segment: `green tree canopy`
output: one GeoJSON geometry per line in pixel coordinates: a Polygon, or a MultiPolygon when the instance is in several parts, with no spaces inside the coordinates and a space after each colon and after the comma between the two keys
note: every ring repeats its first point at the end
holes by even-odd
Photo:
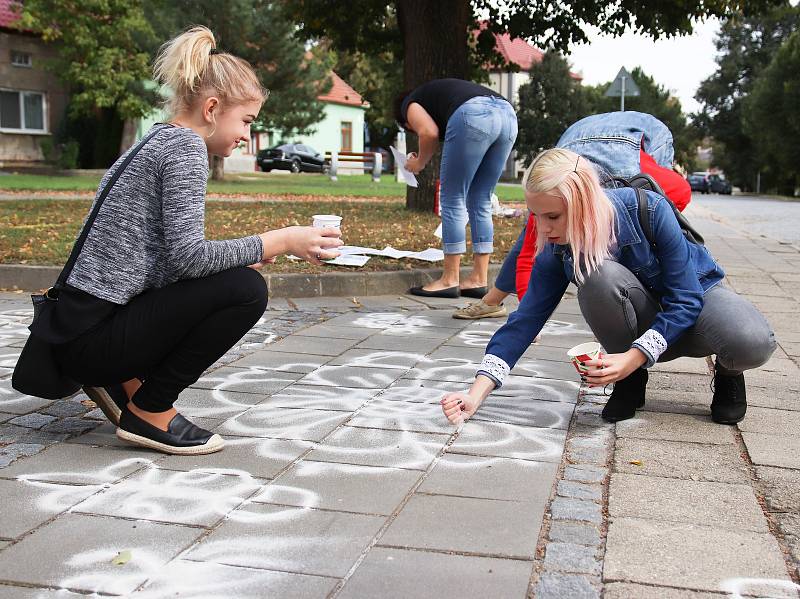
{"type": "MultiPolygon", "coordinates": [[[[430,79],[445,77],[468,78],[486,64],[503,62],[495,51],[493,33],[505,33],[526,39],[543,48],[567,51],[572,43],[586,41],[586,30],[590,25],[606,33],[621,34],[631,23],[635,30],[655,37],[691,33],[693,20],[742,12],[746,14],[756,13],[776,4],[780,0],[700,0],[677,2],[619,2],[615,0],[567,0],[557,3],[540,0],[396,0],[392,3],[373,0],[351,0],[346,11],[334,0],[282,0],[297,24],[300,38],[328,38],[335,49],[361,52],[370,55],[389,50],[402,57],[403,87],[413,88],[430,79]],[[485,28],[476,41],[472,33],[479,19],[485,20],[485,28]]],[[[407,206],[413,209],[427,210],[432,208],[438,165],[421,172],[419,188],[407,191],[407,206]]]]}
{"type": "Polygon", "coordinates": [[[702,83],[695,98],[704,105],[694,120],[705,134],[714,140],[714,158],[716,165],[721,167],[734,184],[746,190],[754,190],[758,173],[763,170],[767,176],[763,183],[768,187],[774,183],[770,181],[768,166],[759,154],[751,136],[745,131],[743,101],[750,93],[759,74],[767,68],[778,49],[790,34],[800,26],[800,9],[784,1],[777,7],[764,14],[730,18],[723,23],[716,44],[718,55],[716,72],[702,83]]]}
{"type": "Polygon", "coordinates": [[[800,185],[800,99],[800,31],[794,31],[776,52],[767,68],[755,79],[751,94],[745,99],[743,108],[745,132],[754,142],[766,175],[781,193],[793,194],[800,185]]]}
{"type": "Polygon", "coordinates": [[[151,110],[154,96],[146,91],[143,82],[150,77],[150,54],[144,49],[155,42],[154,32],[139,2],[128,0],[24,0],[20,26],[40,33],[44,41],[59,43],[58,55],[47,66],[65,82],[71,94],[69,107],[72,116],[87,116],[102,108],[113,108],[124,119],[141,117],[151,110]]]}

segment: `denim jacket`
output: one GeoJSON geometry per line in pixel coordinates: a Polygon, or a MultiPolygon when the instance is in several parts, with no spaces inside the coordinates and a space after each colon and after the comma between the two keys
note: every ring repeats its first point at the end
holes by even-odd
{"type": "MultiPolygon", "coordinates": [[[[648,213],[656,247],[655,251],[641,228],[638,216],[638,203],[635,191],[630,188],[605,190],[616,211],[616,245],[611,250],[612,259],[629,269],[645,287],[659,299],[662,308],[649,330],[632,344],[642,350],[648,358],[646,367],[652,366],[663,352],[696,322],[703,306],[703,295],[726,276],[704,246],[692,244],[685,239],[669,205],[662,196],[647,191],[648,213]]],[[[543,327],[559,303],[569,283],[574,282],[573,259],[569,245],[547,244],[534,263],[528,289],[517,310],[494,335],[487,346],[485,358],[478,372],[492,378],[498,386],[543,327]]]]}
{"type": "Polygon", "coordinates": [[[660,165],[668,168],[672,167],[674,155],[672,134],[665,124],[650,114],[633,111],[624,111],[599,114],[586,117],[573,124],[563,133],[556,146],[574,151],[595,163],[607,172],[619,177],[630,177],[641,172],[640,163],[640,149],[642,149],[660,165]]]}

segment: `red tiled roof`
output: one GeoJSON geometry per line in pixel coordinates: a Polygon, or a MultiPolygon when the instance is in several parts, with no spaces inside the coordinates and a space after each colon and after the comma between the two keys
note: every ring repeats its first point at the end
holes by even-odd
{"type": "Polygon", "coordinates": [[[369,106],[357,92],[334,72],[331,72],[332,82],[332,88],[325,94],[318,96],[318,100],[333,103],[359,107],[369,106]]]}
{"type": "Polygon", "coordinates": [[[19,19],[19,9],[21,8],[16,0],[0,0],[0,27],[8,28],[13,27],[13,23],[19,19]]]}
{"type": "MultiPolygon", "coordinates": [[[[512,38],[508,33],[500,34],[494,33],[495,49],[505,60],[508,63],[517,65],[523,71],[528,71],[535,65],[541,62],[544,56],[544,52],[532,45],[522,38],[512,38]]],[[[486,22],[481,22],[479,28],[473,31],[473,34],[476,38],[486,27],[486,22]]],[[[573,79],[581,80],[582,76],[571,72],[570,74],[573,79]]]]}

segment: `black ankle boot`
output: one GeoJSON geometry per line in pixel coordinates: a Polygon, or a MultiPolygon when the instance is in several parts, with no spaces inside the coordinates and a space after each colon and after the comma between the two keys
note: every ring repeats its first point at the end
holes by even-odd
{"type": "Polygon", "coordinates": [[[744,419],[747,408],[745,380],[743,374],[733,375],[722,374],[718,365],[715,365],[714,390],[711,408],[712,419],[715,423],[734,425],[744,419]]]}
{"type": "Polygon", "coordinates": [[[609,422],[616,422],[634,417],[637,408],[641,408],[645,402],[645,392],[648,379],[648,371],[640,367],[624,379],[618,380],[614,385],[613,391],[602,412],[602,418],[609,422]]]}

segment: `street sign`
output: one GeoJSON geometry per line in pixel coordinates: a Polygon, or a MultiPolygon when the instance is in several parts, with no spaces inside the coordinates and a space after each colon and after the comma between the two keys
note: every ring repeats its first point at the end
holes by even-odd
{"type": "Polygon", "coordinates": [[[617,75],[605,93],[606,97],[620,97],[620,110],[625,111],[624,104],[625,96],[640,96],[640,90],[631,76],[622,66],[617,75]]]}

